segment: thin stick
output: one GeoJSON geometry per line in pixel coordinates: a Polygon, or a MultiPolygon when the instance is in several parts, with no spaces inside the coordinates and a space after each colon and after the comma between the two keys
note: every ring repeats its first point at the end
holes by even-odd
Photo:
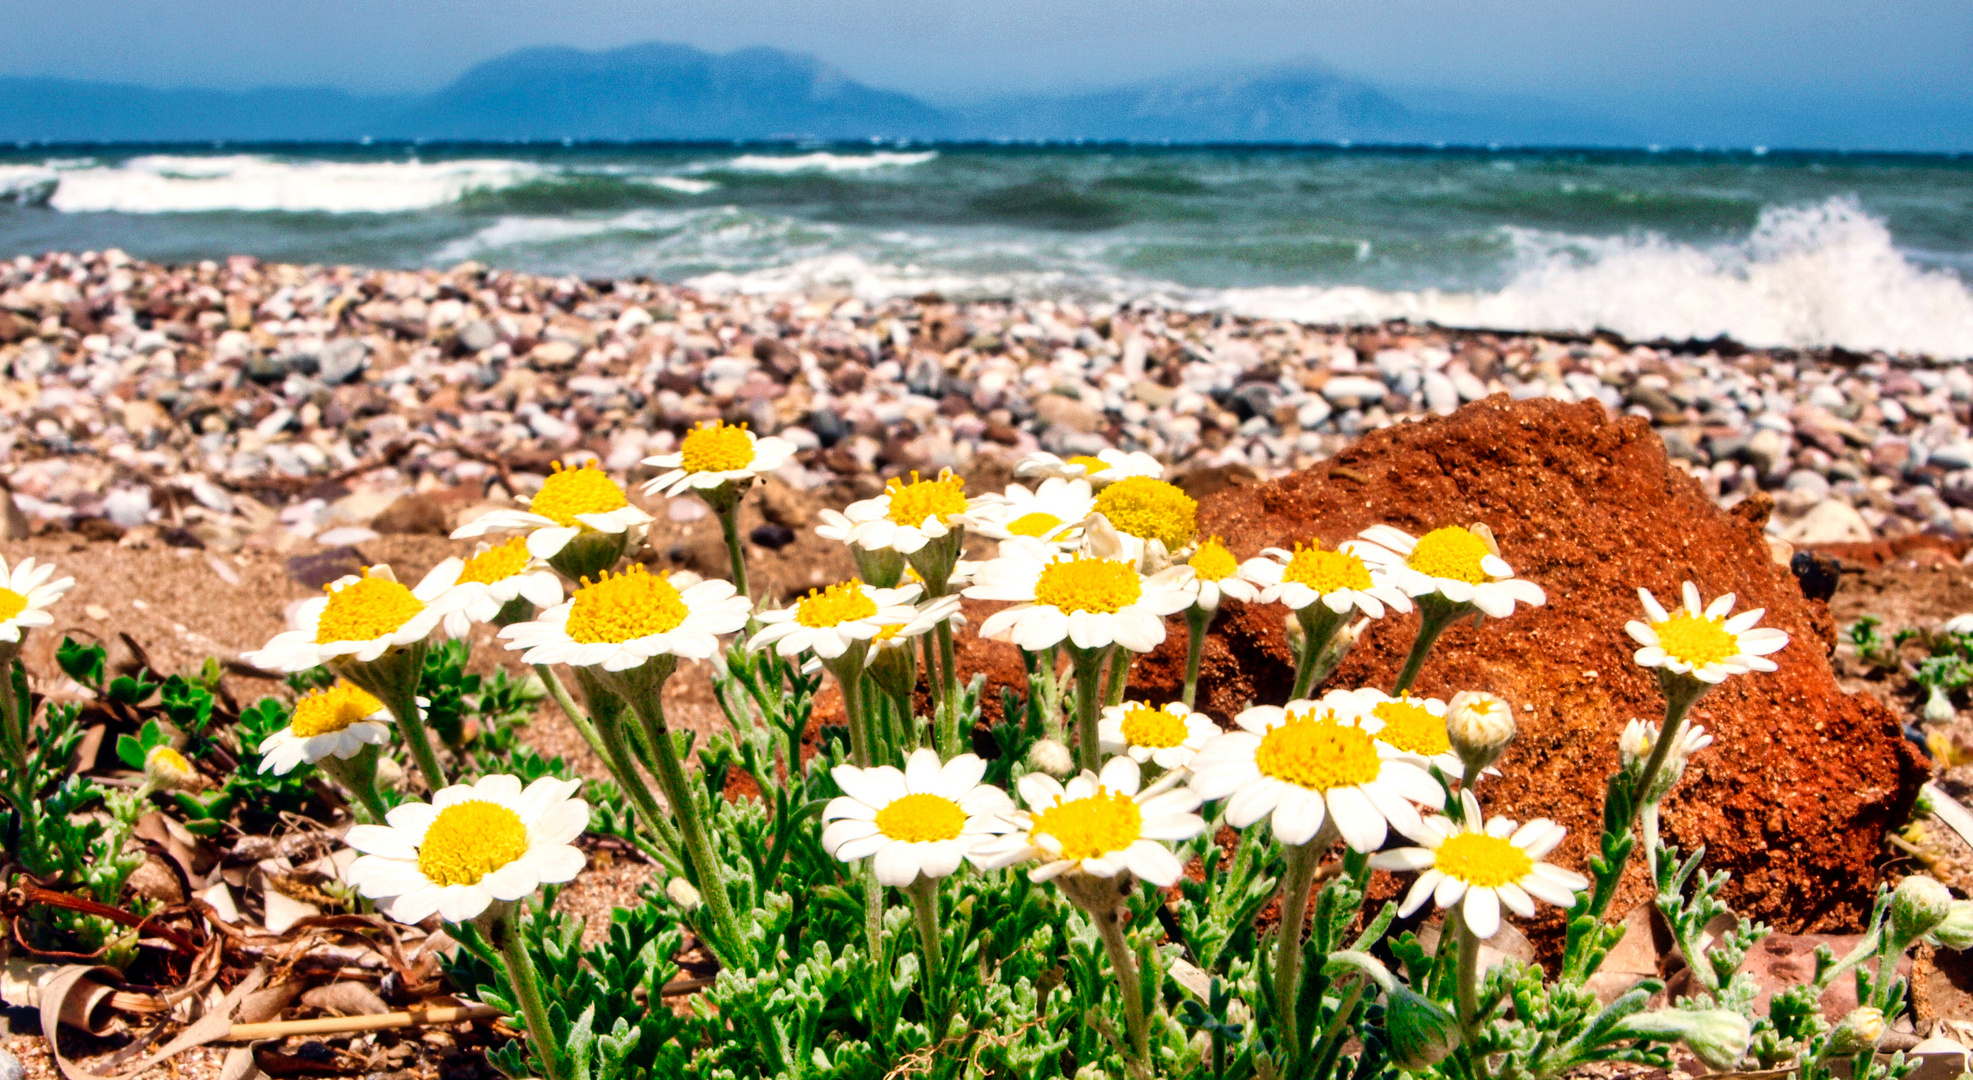
{"type": "Polygon", "coordinates": [[[305,1035],[321,1035],[470,1022],[504,1015],[499,1009],[485,1005],[437,1007],[379,1014],[251,1023],[236,1023],[231,1026],[226,1041],[249,1041],[305,1035]]]}

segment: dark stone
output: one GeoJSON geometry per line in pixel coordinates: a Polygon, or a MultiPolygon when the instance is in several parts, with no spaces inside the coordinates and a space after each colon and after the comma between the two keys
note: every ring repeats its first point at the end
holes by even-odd
{"type": "Polygon", "coordinates": [[[290,576],[308,588],[319,589],[345,576],[360,575],[369,561],[355,547],[343,546],[313,554],[291,557],[286,564],[290,576]]]}
{"type": "Polygon", "coordinates": [[[448,515],[440,501],[428,495],[412,494],[398,498],[371,522],[371,528],[380,533],[417,534],[443,536],[449,533],[448,515]]]}
{"type": "Polygon", "coordinates": [[[1272,411],[1276,389],[1273,385],[1255,382],[1242,385],[1232,392],[1227,403],[1234,413],[1243,421],[1258,415],[1267,417],[1272,411]]]}
{"type": "Polygon", "coordinates": [[[762,524],[751,531],[749,538],[752,543],[761,547],[777,551],[792,543],[796,537],[794,531],[788,527],[770,522],[762,524]]]}
{"type": "Polygon", "coordinates": [[[74,526],[74,531],[91,541],[98,542],[114,542],[121,539],[126,532],[124,528],[105,518],[91,517],[78,520],[74,526]]]}
{"type": "Polygon", "coordinates": [[[832,447],[851,432],[850,427],[840,415],[828,408],[818,408],[811,413],[809,419],[809,428],[817,437],[823,447],[832,447]]]}
{"type": "Polygon", "coordinates": [[[180,527],[171,527],[161,531],[159,537],[162,542],[171,547],[202,549],[206,546],[203,540],[186,528],[180,527]]]}
{"type": "Polygon", "coordinates": [[[1826,603],[1833,595],[1838,585],[1842,567],[1841,561],[1829,555],[1808,551],[1798,551],[1791,557],[1790,568],[1806,598],[1826,603]]]}

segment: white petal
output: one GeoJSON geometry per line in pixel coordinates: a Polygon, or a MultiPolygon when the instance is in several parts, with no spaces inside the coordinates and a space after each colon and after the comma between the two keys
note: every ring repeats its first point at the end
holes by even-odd
{"type": "Polygon", "coordinates": [[[1359,852],[1372,852],[1381,847],[1388,833],[1387,821],[1360,790],[1352,787],[1331,789],[1326,795],[1329,811],[1333,817],[1338,831],[1348,845],[1359,852]]]}
{"type": "Polygon", "coordinates": [[[1467,891],[1461,910],[1462,917],[1470,931],[1482,940],[1489,939],[1500,930],[1500,905],[1498,897],[1491,888],[1472,888],[1467,891]]]}

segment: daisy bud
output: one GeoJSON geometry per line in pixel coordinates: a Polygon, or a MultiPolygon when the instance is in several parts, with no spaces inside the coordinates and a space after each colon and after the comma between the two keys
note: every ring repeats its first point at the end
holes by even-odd
{"type": "Polygon", "coordinates": [[[1075,772],[1074,756],[1067,746],[1055,739],[1043,738],[1032,745],[1027,755],[1027,763],[1032,769],[1059,779],[1066,778],[1075,772]]]}
{"type": "Polygon", "coordinates": [[[1652,1038],[1662,1041],[1682,1041],[1710,1068],[1723,1071],[1733,1069],[1745,1054],[1751,1040],[1751,1024],[1747,1018],[1734,1011],[1667,1009],[1630,1016],[1620,1023],[1625,1036],[1652,1038]]]}
{"type": "Polygon", "coordinates": [[[1907,943],[1916,940],[1933,931],[1949,917],[1953,903],[1949,890],[1935,879],[1921,875],[1913,875],[1900,882],[1893,894],[1890,919],[1896,940],[1907,943]]]}
{"type": "Polygon", "coordinates": [[[1945,685],[1935,684],[1929,687],[1927,700],[1923,710],[1924,720],[1935,722],[1951,721],[1956,714],[1956,710],[1950,698],[1950,691],[1945,685]]]}
{"type": "Polygon", "coordinates": [[[1939,946],[1955,950],[1963,950],[1973,946],[1973,901],[1953,901],[1945,918],[1932,929],[1928,940],[1939,946]]]}
{"type": "Polygon", "coordinates": [[[376,782],[380,789],[398,789],[402,787],[405,777],[404,767],[388,755],[379,755],[376,767],[376,782]]]}
{"type": "Polygon", "coordinates": [[[667,881],[664,890],[668,898],[683,911],[689,913],[697,909],[702,904],[702,895],[684,876],[674,876],[667,881]]]}
{"type": "Polygon", "coordinates": [[[177,750],[167,745],[160,744],[152,747],[146,754],[144,767],[145,783],[154,790],[173,791],[193,791],[203,786],[201,778],[188,760],[177,750]]]}
{"type": "Polygon", "coordinates": [[[1454,695],[1448,703],[1446,714],[1447,733],[1454,750],[1461,759],[1467,777],[1478,777],[1484,769],[1498,759],[1516,735],[1517,729],[1511,705],[1495,695],[1473,691],[1463,691],[1454,695]]]}
{"type": "Polygon", "coordinates": [[[1391,1061],[1405,1072],[1421,1072],[1439,1063],[1460,1045],[1461,1037],[1457,1019],[1443,1007],[1400,984],[1389,993],[1385,1016],[1385,1027],[1391,1061]]]}
{"type": "Polygon", "coordinates": [[[1829,1035],[1824,1054],[1839,1056],[1850,1056],[1874,1050],[1888,1029],[1884,1012],[1874,1007],[1864,1006],[1851,1010],[1829,1035]]]}

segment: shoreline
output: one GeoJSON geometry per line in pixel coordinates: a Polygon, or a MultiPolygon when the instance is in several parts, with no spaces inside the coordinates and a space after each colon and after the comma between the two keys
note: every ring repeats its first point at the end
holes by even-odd
{"type": "Polygon", "coordinates": [[[167,268],[111,250],[0,262],[0,447],[20,515],[8,529],[161,530],[220,551],[365,533],[398,496],[472,488],[476,502],[527,494],[553,461],[592,456],[619,474],[670,448],[690,425],[716,417],[791,437],[803,451],[780,478],[793,489],[870,493],[884,475],[947,468],[999,478],[1015,456],[1037,448],[1070,455],[1110,447],[1150,450],[1180,473],[1214,470],[1226,483],[1311,467],[1373,427],[1449,411],[1491,393],[1601,400],[1611,413],[1643,415],[1712,499],[1729,507],[1760,491],[1776,501],[1768,533],[1789,545],[1865,544],[1927,533],[1955,562],[1973,533],[1973,379],[1961,363],[1842,350],[1750,349],[1731,341],[1631,343],[1613,334],[1513,333],[1392,323],[1344,328],[1136,305],[1118,308],[1049,301],[950,301],[931,295],[868,304],[839,289],[788,296],[701,293],[652,281],[537,277],[468,263],[440,272],[265,264],[248,257],[167,268]]]}

